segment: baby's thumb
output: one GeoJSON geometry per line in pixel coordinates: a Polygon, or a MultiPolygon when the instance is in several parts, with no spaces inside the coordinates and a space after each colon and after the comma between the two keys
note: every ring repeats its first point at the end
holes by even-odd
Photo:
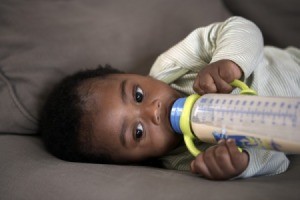
{"type": "Polygon", "coordinates": [[[196,173],[195,166],[195,160],[193,160],[190,165],[190,169],[192,173],[196,173]]]}

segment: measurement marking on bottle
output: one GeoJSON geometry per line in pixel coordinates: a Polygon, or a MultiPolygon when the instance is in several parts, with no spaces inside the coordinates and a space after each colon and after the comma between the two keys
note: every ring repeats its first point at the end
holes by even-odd
{"type": "Polygon", "coordinates": [[[238,100],[235,101],[231,99],[222,99],[209,99],[202,100],[197,112],[201,113],[201,122],[224,121],[228,121],[232,123],[236,121],[241,123],[264,124],[287,126],[297,127],[297,112],[299,112],[300,102],[295,105],[288,103],[282,102],[260,101],[255,102],[254,100],[249,101],[245,100],[242,101],[238,100]]]}

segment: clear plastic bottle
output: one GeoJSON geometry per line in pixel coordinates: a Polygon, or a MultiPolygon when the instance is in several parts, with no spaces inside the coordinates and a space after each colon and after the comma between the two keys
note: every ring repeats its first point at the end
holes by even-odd
{"type": "Polygon", "coordinates": [[[274,97],[267,97],[248,95],[216,94],[206,94],[202,96],[194,95],[176,100],[172,108],[170,119],[172,127],[176,133],[184,133],[184,139],[187,146],[191,153],[195,156],[201,152],[194,147],[193,140],[197,138],[206,143],[217,143],[218,140],[233,138],[239,147],[255,147],[280,151],[291,153],[300,153],[300,98],[274,97]]]}

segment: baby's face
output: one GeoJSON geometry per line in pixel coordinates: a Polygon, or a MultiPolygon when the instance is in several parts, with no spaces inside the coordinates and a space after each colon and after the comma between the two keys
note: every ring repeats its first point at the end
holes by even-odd
{"type": "Polygon", "coordinates": [[[181,96],[177,91],[173,89],[168,85],[162,82],[149,77],[130,74],[113,74],[104,79],[100,80],[94,79],[89,81],[87,85],[92,94],[91,105],[92,122],[93,122],[91,143],[93,150],[101,149],[101,147],[105,147],[115,161],[122,162],[136,162],[144,160],[148,158],[157,157],[163,155],[172,149],[178,144],[180,136],[175,135],[170,125],[169,115],[172,104],[175,100],[181,96]]]}

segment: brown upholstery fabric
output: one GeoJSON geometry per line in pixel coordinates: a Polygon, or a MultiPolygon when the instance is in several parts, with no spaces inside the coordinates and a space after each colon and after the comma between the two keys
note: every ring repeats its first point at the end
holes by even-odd
{"type": "Polygon", "coordinates": [[[284,48],[288,46],[293,46],[300,47],[300,41],[299,37],[300,31],[300,0],[284,0],[286,1],[278,0],[242,0],[244,1],[236,0],[223,0],[225,4],[229,10],[234,15],[239,15],[249,19],[255,22],[259,26],[263,33],[266,45],[272,45],[284,48]]]}

